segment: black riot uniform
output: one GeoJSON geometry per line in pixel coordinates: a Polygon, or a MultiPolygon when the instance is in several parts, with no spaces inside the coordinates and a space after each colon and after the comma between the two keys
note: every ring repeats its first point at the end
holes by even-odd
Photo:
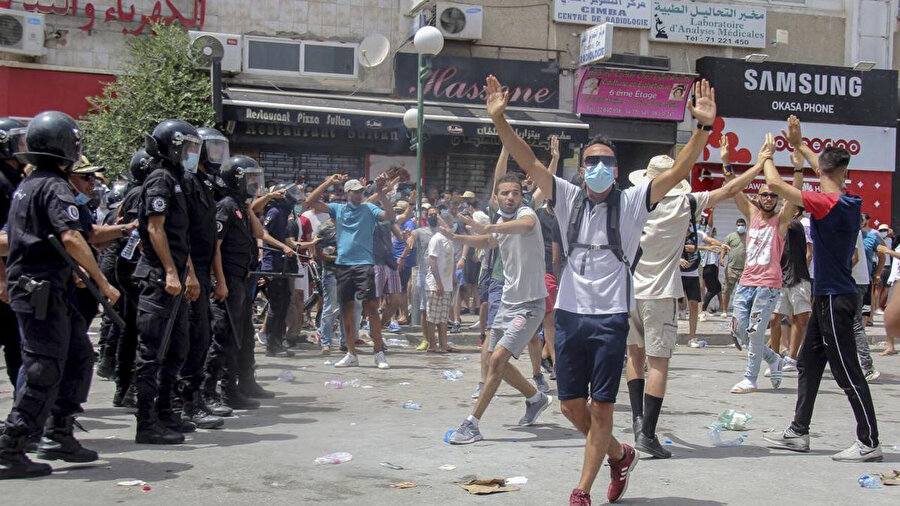
{"type": "Polygon", "coordinates": [[[147,152],[161,164],[144,181],[139,201],[139,232],[143,248],[141,257],[135,268],[134,277],[140,281],[137,322],[139,333],[139,345],[134,378],[137,394],[137,425],[136,442],[148,444],[176,444],[184,441],[182,433],[196,429],[193,424],[184,422],[172,409],[172,398],[177,377],[185,360],[188,348],[188,306],[186,298],[169,294],[165,289],[166,272],[156,248],[151,241],[149,227],[151,218],[164,217],[163,231],[166,237],[176,276],[181,280],[183,289],[190,249],[189,238],[190,225],[189,212],[183,188],[183,171],[194,169],[199,161],[200,140],[195,128],[186,122],[178,120],[166,120],[158,125],[147,139],[147,152]],[[167,344],[165,335],[169,317],[175,321],[167,344]],[[164,357],[162,361],[156,359],[161,352],[164,357]]]}
{"type": "Polygon", "coordinates": [[[8,223],[10,241],[8,264],[9,294],[22,334],[23,361],[21,386],[0,438],[0,478],[18,478],[45,475],[52,471],[49,465],[32,463],[24,454],[27,439],[43,432],[45,421],[49,421],[45,434],[57,442],[55,450],[42,457],[84,462],[96,460],[97,453],[82,448],[72,435],[75,413],[81,412],[81,404],[86,401],[92,372],[93,351],[82,315],[69,303],[73,288],[71,268],[48,240],[49,235],[61,236],[69,231],[81,231],[80,216],[73,192],[60,165],[70,167],[80,158],[81,132],[72,118],[60,112],[44,112],[32,119],[26,135],[27,151],[21,155],[37,167],[14,193],[8,223]]]}
{"type": "MultiPolygon", "coordinates": [[[[118,344],[122,331],[118,326],[114,325],[109,317],[105,313],[101,321],[99,346],[100,356],[100,361],[97,367],[97,375],[105,379],[113,379],[115,372],[115,361],[118,344]]],[[[116,279],[116,259],[127,238],[122,238],[107,247],[100,253],[98,261],[101,271],[114,286],[122,292],[122,288],[116,279]]],[[[103,220],[103,225],[115,225],[119,217],[119,209],[126,190],[125,184],[116,184],[108,193],[106,197],[108,212],[103,220]]],[[[117,303],[115,308],[121,316],[125,297],[121,297],[117,303]]]]}
{"type": "MultiPolygon", "coordinates": [[[[138,343],[137,312],[140,289],[137,281],[133,276],[136,265],[141,256],[142,247],[139,231],[135,228],[116,255],[116,278],[122,289],[122,317],[126,325],[120,336],[116,352],[116,391],[112,401],[115,407],[136,407],[136,392],[133,380],[133,373],[138,343]]],[[[120,212],[123,223],[131,223],[138,220],[140,213],[140,198],[147,175],[154,170],[158,164],[142,148],[133,155],[129,167],[131,182],[120,205],[120,212]]]]}
{"type": "Polygon", "coordinates": [[[253,376],[254,367],[251,286],[252,280],[248,274],[258,263],[256,241],[251,224],[252,218],[246,204],[248,196],[247,181],[253,178],[261,178],[262,170],[254,160],[245,156],[235,156],[220,175],[227,195],[217,203],[216,226],[220,248],[223,272],[228,292],[227,300],[212,302],[213,325],[213,341],[206,364],[203,386],[204,400],[212,407],[228,406],[240,409],[251,409],[259,406],[259,402],[247,395],[260,393],[253,376]],[[221,380],[222,399],[216,395],[216,383],[221,380]]]}
{"type": "Polygon", "coordinates": [[[202,144],[198,171],[184,173],[184,190],[190,217],[190,255],[200,288],[199,298],[190,303],[189,328],[190,341],[186,359],[181,371],[177,389],[183,403],[183,418],[203,429],[220,427],[225,422],[219,417],[210,415],[203,403],[200,394],[204,363],[209,349],[211,336],[210,320],[211,267],[216,251],[216,203],[213,184],[210,178],[217,176],[222,163],[228,160],[227,139],[217,130],[203,126],[198,131],[202,144]]]}
{"type": "MultiPolygon", "coordinates": [[[[26,151],[23,145],[25,138],[25,127],[18,121],[7,118],[0,118],[0,227],[6,225],[13,194],[24,176],[22,170],[25,164],[15,159],[14,153],[18,151],[26,151]]],[[[11,385],[15,388],[17,375],[22,362],[18,326],[15,315],[11,308],[7,303],[0,301],[0,335],[0,344],[3,348],[7,372],[11,385]]]]}

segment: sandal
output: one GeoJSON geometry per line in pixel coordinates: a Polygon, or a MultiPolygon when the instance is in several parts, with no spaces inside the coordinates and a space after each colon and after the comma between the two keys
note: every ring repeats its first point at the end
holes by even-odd
{"type": "Polygon", "coordinates": [[[729,393],[738,394],[744,394],[757,392],[757,388],[755,384],[744,378],[742,381],[732,387],[729,393]]]}
{"type": "Polygon", "coordinates": [[[880,353],[881,356],[887,356],[896,355],[898,351],[894,350],[885,350],[880,353]]]}

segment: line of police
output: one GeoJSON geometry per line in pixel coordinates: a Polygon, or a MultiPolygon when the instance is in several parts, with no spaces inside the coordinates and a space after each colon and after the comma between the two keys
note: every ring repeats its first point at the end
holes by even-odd
{"type": "MultiPolygon", "coordinates": [[[[95,356],[86,330],[97,311],[96,300],[77,285],[68,261],[74,260],[123,317],[123,328],[111,323],[110,313],[104,317],[102,353],[116,380],[115,406],[137,407],[136,443],[176,444],[184,441],[183,433],[221,426],[233,410],[259,407],[257,398],[274,397],[254,380],[252,305],[256,284],[250,270],[258,263],[257,239],[265,238],[289,254],[290,247],[268,236],[248,200],[263,186],[262,170],[253,158],[229,155],[227,139],[213,128],[196,128],[182,120],[166,120],[156,126],[131,161],[129,187],[111,193],[106,227],[93,225],[90,210],[69,182],[80,169],[82,132],[72,117],[54,111],[37,115],[26,128],[14,120],[0,119],[0,216],[6,223],[8,254],[5,263],[9,305],[0,303],[0,326],[10,380],[16,385],[15,402],[0,435],[0,479],[50,475],[51,466],[30,461],[25,452],[35,449],[40,459],[90,463],[99,457],[96,452],[83,448],[74,436],[75,417],[88,395],[95,356]],[[108,243],[97,263],[90,245],[108,243]],[[53,246],[54,239],[62,243],[64,250],[53,246]],[[33,166],[26,177],[25,162],[33,166]]],[[[283,191],[256,200],[255,204],[294,206],[283,191]]]]}

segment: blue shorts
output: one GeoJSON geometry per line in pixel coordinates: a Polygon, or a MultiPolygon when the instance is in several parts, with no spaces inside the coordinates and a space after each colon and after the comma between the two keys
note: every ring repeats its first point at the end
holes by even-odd
{"type": "Polygon", "coordinates": [[[601,315],[583,315],[557,309],[556,314],[556,331],[555,342],[558,397],[561,401],[589,397],[599,402],[615,403],[620,383],[626,352],[626,345],[629,328],[629,313],[601,315]]]}
{"type": "Polygon", "coordinates": [[[492,328],[495,317],[501,305],[501,300],[505,281],[491,278],[489,281],[488,296],[488,311],[486,323],[488,328],[492,328]]]}

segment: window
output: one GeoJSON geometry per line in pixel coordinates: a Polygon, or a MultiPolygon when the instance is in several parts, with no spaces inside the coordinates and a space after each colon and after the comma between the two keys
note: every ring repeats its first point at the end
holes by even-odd
{"type": "Polygon", "coordinates": [[[300,72],[301,42],[284,39],[247,37],[245,48],[245,70],[260,73],[287,74],[296,74],[300,72]]]}
{"type": "Polygon", "coordinates": [[[303,42],[303,73],[355,78],[357,74],[356,55],[357,44],[341,43],[309,42],[303,42]]]}

